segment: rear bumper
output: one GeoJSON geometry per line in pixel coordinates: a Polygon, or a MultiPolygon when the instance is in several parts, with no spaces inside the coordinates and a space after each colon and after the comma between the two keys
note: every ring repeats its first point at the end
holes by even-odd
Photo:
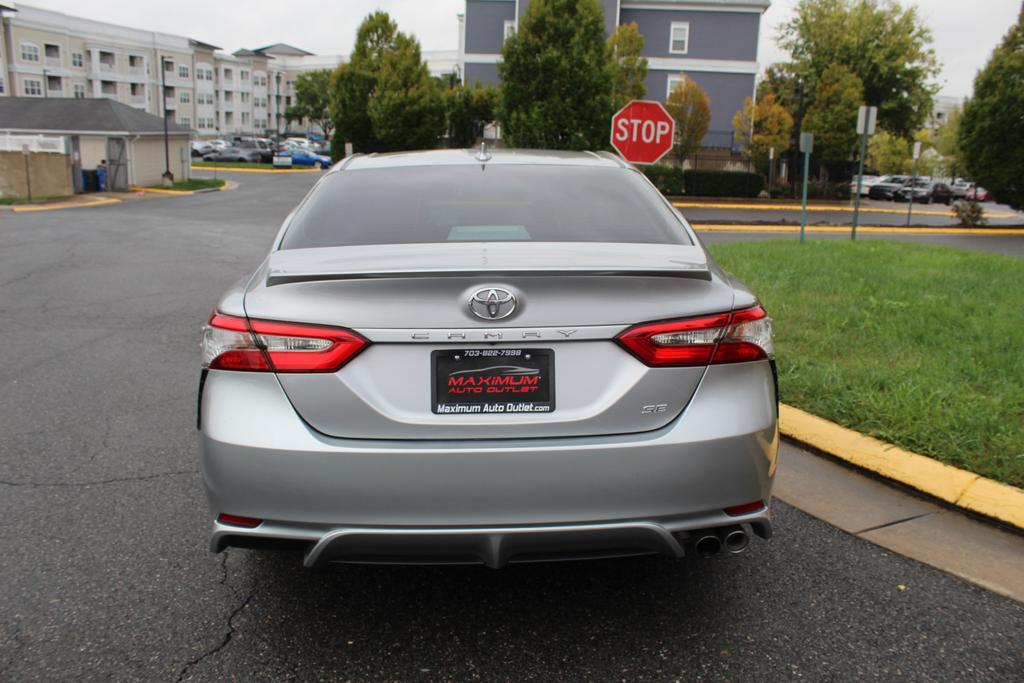
{"type": "Polygon", "coordinates": [[[315,432],[299,418],[273,375],[211,371],[204,384],[201,408],[202,471],[213,517],[223,512],[265,520],[253,530],[214,523],[211,547],[215,552],[231,545],[255,545],[261,539],[291,540],[304,546],[307,565],[328,561],[476,561],[495,566],[525,558],[583,557],[651,552],[680,557],[689,531],[749,522],[762,537],[771,533],[767,508],[744,517],[727,516],[722,509],[758,500],[769,501],[778,448],[777,410],[772,372],[767,361],[711,367],[682,415],[667,426],[651,432],[615,436],[501,440],[396,441],[336,439],[315,432]]]}

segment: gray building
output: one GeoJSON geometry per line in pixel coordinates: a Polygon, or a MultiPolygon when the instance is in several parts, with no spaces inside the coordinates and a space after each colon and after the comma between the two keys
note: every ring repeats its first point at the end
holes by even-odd
{"type": "MultiPolygon", "coordinates": [[[[699,84],[708,95],[711,106],[711,125],[703,145],[713,147],[731,147],[733,134],[732,117],[741,108],[745,98],[753,95],[758,68],[757,55],[761,17],[770,4],[769,0],[603,0],[607,33],[611,33],[616,25],[636,22],[645,39],[644,54],[648,61],[647,99],[664,101],[682,73],[699,84]]],[[[498,82],[497,67],[503,42],[515,30],[530,0],[466,0],[465,15],[461,18],[459,56],[461,71],[465,83],[494,83],[498,82]]]]}

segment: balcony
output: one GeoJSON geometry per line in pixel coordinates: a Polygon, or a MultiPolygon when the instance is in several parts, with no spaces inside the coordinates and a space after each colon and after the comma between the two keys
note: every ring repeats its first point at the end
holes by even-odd
{"type": "Polygon", "coordinates": [[[147,97],[143,94],[141,95],[130,95],[130,105],[138,107],[146,107],[147,103],[147,97]]]}
{"type": "Polygon", "coordinates": [[[171,97],[165,97],[165,109],[168,111],[172,111],[176,110],[177,106],[177,102],[175,98],[171,97]]]}
{"type": "Polygon", "coordinates": [[[147,80],[148,76],[145,67],[129,67],[128,72],[128,76],[130,80],[137,81],[143,81],[147,80]]]}
{"type": "Polygon", "coordinates": [[[60,56],[45,56],[45,63],[47,67],[58,68],[63,68],[62,60],[60,56]]]}

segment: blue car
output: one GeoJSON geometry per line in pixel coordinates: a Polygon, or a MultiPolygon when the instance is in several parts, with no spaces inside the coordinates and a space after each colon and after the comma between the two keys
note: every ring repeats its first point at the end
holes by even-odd
{"type": "MultiPolygon", "coordinates": [[[[331,160],[329,156],[321,155],[310,152],[297,149],[290,149],[276,152],[274,157],[291,157],[291,166],[303,166],[325,168],[329,168],[331,164],[331,160]]],[[[278,164],[275,160],[275,165],[285,165],[283,164],[278,164]]]]}

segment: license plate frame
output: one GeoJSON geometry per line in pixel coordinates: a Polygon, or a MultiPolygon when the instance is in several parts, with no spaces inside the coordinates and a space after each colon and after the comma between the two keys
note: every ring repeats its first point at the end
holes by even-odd
{"type": "Polygon", "coordinates": [[[430,367],[431,377],[431,410],[433,414],[454,415],[547,414],[555,411],[555,361],[553,348],[461,348],[436,350],[431,353],[430,367]],[[458,400],[452,400],[454,389],[459,389],[458,400]],[[457,387],[451,381],[459,381],[457,387]]]}

